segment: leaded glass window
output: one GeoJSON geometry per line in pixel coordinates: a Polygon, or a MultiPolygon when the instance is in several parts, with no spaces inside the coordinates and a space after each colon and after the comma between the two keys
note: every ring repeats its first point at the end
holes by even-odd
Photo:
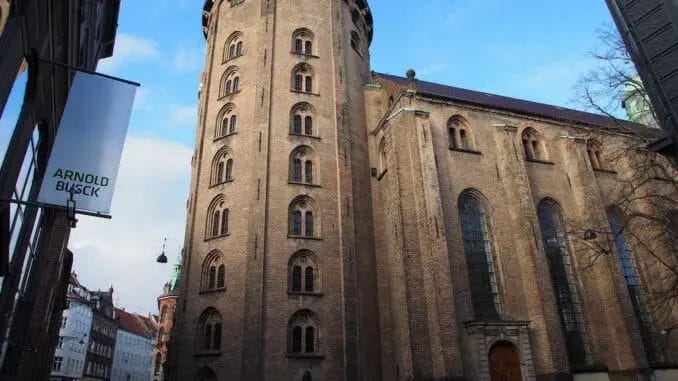
{"type": "Polygon", "coordinates": [[[639,327],[644,347],[648,360],[651,362],[657,361],[656,345],[653,330],[653,319],[647,308],[643,291],[639,279],[636,264],[631,250],[622,215],[617,211],[611,211],[607,214],[615,250],[620,262],[621,267],[629,293],[639,327]]]}
{"type": "Polygon", "coordinates": [[[583,315],[578,295],[568,248],[566,241],[566,234],[559,214],[549,201],[542,201],[538,208],[538,214],[543,244],[548,263],[561,322],[565,335],[568,353],[571,365],[586,365],[586,356],[588,352],[584,338],[585,330],[583,324],[583,315]]]}
{"type": "Polygon", "coordinates": [[[461,196],[459,200],[459,213],[465,253],[468,268],[471,291],[475,316],[478,320],[499,318],[499,309],[498,292],[494,270],[492,250],[484,209],[480,200],[470,192],[461,196]]]}

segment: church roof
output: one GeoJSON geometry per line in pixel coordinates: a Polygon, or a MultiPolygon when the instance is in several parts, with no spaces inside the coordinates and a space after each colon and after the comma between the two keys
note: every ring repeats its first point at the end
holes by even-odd
{"type": "MultiPolygon", "coordinates": [[[[644,125],[624,120],[616,119],[607,116],[551,105],[471,90],[424,81],[416,80],[416,92],[434,97],[453,100],[476,105],[542,117],[567,122],[571,122],[613,129],[628,129],[646,138],[655,138],[661,136],[661,131],[644,125]]],[[[373,73],[378,77],[402,86],[407,86],[410,79],[388,74],[373,73]]]]}

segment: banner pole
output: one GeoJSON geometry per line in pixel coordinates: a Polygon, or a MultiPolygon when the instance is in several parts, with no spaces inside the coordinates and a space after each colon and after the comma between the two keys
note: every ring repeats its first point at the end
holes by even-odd
{"type": "MultiPolygon", "coordinates": [[[[56,205],[37,202],[26,201],[10,199],[0,199],[0,202],[12,203],[31,207],[46,208],[56,209],[63,210],[68,210],[68,207],[56,205]]],[[[112,219],[111,215],[101,213],[84,211],[80,210],[75,210],[75,213],[78,214],[96,217],[108,219],[112,219]]]]}
{"type": "Polygon", "coordinates": [[[142,85],[136,82],[121,78],[89,70],[76,67],[70,65],[48,60],[43,58],[37,57],[37,60],[51,65],[57,66],[71,70],[77,71],[110,79],[129,84],[139,87],[142,85]]]}

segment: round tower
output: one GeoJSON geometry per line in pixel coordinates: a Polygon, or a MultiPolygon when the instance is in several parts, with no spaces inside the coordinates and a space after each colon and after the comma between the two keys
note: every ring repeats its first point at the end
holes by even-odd
{"type": "Polygon", "coordinates": [[[379,334],[368,157],[363,87],[369,80],[369,47],[372,36],[372,15],[365,0],[207,0],[203,14],[203,29],[206,39],[206,64],[199,91],[200,105],[185,242],[185,254],[176,327],[174,379],[283,380],[380,380],[379,334]]]}

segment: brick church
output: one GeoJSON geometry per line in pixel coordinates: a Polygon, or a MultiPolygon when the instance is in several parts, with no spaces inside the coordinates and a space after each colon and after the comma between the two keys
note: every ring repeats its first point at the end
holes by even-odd
{"type": "Polygon", "coordinates": [[[643,148],[659,130],[589,113],[421,81],[412,70],[401,77],[371,72],[369,51],[374,20],[366,0],[206,0],[202,19],[207,55],[199,92],[199,110],[181,278],[167,372],[171,380],[322,380],[485,380],[489,381],[606,380],[678,380],[678,334],[670,329],[678,317],[675,300],[666,299],[660,312],[651,296],[674,286],[677,243],[676,175],[674,168],[643,148]],[[675,224],[663,234],[653,226],[629,222],[640,212],[675,224]],[[662,204],[626,192],[633,176],[648,177],[636,191],[646,195],[662,194],[662,204]],[[649,160],[663,170],[639,171],[637,163],[649,160]]]}

